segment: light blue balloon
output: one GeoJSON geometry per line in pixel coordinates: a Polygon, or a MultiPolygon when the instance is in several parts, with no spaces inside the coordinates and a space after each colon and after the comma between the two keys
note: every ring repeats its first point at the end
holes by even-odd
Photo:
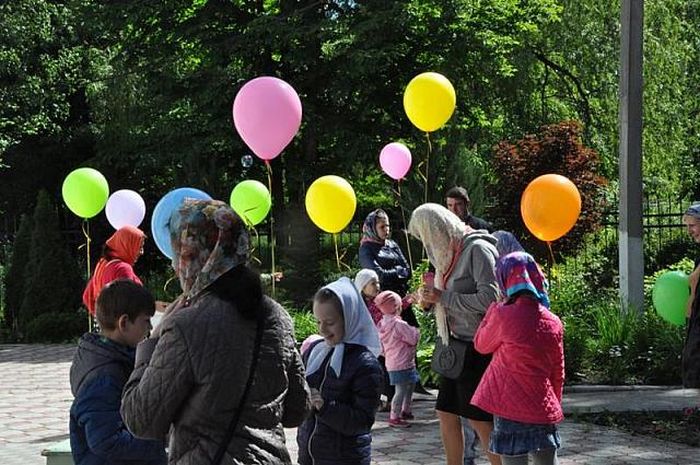
{"type": "Polygon", "coordinates": [[[162,197],[154,208],[151,220],[151,230],[154,241],[161,252],[167,257],[171,259],[174,255],[170,239],[169,224],[172,213],[178,209],[183,203],[186,198],[190,198],[200,200],[213,200],[210,195],[198,189],[187,187],[183,187],[171,191],[162,197]]]}

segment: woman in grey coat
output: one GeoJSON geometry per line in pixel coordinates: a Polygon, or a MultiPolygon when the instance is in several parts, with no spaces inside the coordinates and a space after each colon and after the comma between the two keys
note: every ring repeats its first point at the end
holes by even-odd
{"type": "Polygon", "coordinates": [[[291,318],[277,302],[263,295],[259,277],[246,264],[249,251],[248,235],[243,221],[224,202],[188,200],[171,218],[170,230],[174,253],[173,265],[184,293],[166,310],[166,315],[151,337],[138,346],[135,369],[124,390],[121,410],[126,426],[138,437],[163,439],[170,431],[169,464],[211,464],[218,455],[222,463],[251,464],[290,464],[291,460],[285,445],[284,427],[296,427],[303,421],[309,410],[309,392],[301,359],[296,349],[291,318]],[[232,424],[234,433],[227,435],[232,424]]]}

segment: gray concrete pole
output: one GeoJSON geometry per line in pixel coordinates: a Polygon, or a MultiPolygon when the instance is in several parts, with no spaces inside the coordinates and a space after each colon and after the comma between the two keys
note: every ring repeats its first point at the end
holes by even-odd
{"type": "Polygon", "coordinates": [[[620,296],[622,307],[643,311],[643,280],[644,276],[642,208],[642,92],[643,88],[642,75],[643,51],[643,0],[622,0],[621,21],[620,99],[619,115],[620,129],[619,154],[619,254],[620,296]]]}

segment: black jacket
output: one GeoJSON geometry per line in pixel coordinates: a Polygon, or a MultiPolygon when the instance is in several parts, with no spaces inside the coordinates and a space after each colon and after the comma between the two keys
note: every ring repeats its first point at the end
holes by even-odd
{"type": "MultiPolygon", "coordinates": [[[[324,402],[323,407],[304,422],[297,430],[297,441],[299,448],[298,463],[302,465],[347,464],[359,465],[370,464],[371,450],[371,437],[370,433],[380,401],[381,369],[376,357],[364,347],[356,344],[346,344],[341,375],[339,379],[329,366],[330,354],[319,369],[307,378],[310,387],[320,389],[324,402]]],[[[313,346],[303,355],[306,362],[313,346]]]]}
{"type": "Polygon", "coordinates": [[[700,388],[700,286],[697,286],[693,302],[691,315],[688,324],[687,334],[682,356],[682,374],[684,387],[689,388],[700,388]]]}
{"type": "Polygon", "coordinates": [[[396,292],[401,296],[405,295],[408,289],[408,282],[411,276],[411,270],[400,248],[397,243],[391,240],[387,239],[384,245],[372,242],[365,242],[360,245],[359,254],[360,267],[374,270],[378,275],[382,290],[390,290],[396,292]]]}

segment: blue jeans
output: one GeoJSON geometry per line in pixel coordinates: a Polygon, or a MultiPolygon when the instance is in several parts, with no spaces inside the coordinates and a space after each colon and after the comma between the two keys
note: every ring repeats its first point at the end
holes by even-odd
{"type": "Polygon", "coordinates": [[[478,455],[477,452],[477,447],[478,437],[474,429],[472,428],[467,419],[462,418],[462,422],[464,434],[464,465],[475,465],[475,460],[478,455]]]}
{"type": "Polygon", "coordinates": [[[553,465],[557,464],[556,451],[560,446],[560,439],[556,424],[533,424],[514,421],[494,415],[494,428],[491,433],[489,447],[492,452],[501,456],[504,464],[515,465],[528,462],[528,454],[533,456],[537,464],[548,464],[553,465]]]}

